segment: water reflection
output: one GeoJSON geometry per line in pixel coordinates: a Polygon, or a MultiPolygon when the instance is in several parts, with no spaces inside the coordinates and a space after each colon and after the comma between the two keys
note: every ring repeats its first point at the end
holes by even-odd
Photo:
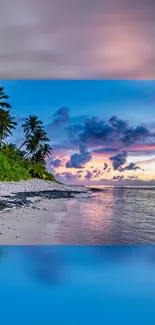
{"type": "MultiPolygon", "coordinates": [[[[89,201],[88,205],[85,201],[85,205],[82,201],[79,207],[79,211],[80,215],[83,215],[83,222],[87,224],[90,230],[90,231],[94,232],[95,231],[99,231],[102,227],[103,231],[108,232],[111,227],[113,217],[113,213],[114,207],[112,203],[114,200],[114,193],[111,191],[108,195],[108,202],[109,200],[108,207],[108,213],[109,217],[107,219],[106,213],[107,215],[107,208],[103,203],[102,196],[98,196],[98,194],[94,195],[92,200],[89,200],[89,201]],[[83,213],[83,207],[84,209],[84,216],[83,213]]],[[[106,197],[107,193],[105,193],[104,199],[106,199],[106,197]]]]}
{"type": "Polygon", "coordinates": [[[117,231],[118,239],[118,243],[131,244],[151,243],[155,243],[155,221],[154,217],[155,209],[155,199],[154,201],[155,194],[155,190],[147,188],[148,189],[138,188],[113,188],[114,196],[114,215],[115,215],[113,227],[113,231],[117,231]]]}
{"type": "Polygon", "coordinates": [[[143,188],[117,188],[106,188],[101,192],[97,192],[92,195],[92,198],[83,198],[69,201],[66,215],[57,223],[57,227],[51,230],[51,243],[56,244],[103,244],[119,245],[120,244],[130,244],[155,243],[155,189],[143,188]]]}

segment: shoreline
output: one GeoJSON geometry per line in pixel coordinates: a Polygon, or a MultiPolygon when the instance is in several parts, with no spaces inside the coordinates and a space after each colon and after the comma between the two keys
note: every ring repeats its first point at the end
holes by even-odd
{"type": "Polygon", "coordinates": [[[11,182],[0,182],[0,245],[48,245],[52,242],[49,229],[47,232],[47,224],[50,224],[52,228],[57,226],[58,220],[67,213],[67,201],[70,199],[75,199],[79,197],[90,197],[93,190],[83,186],[66,185],[48,181],[34,179],[29,181],[11,182]]]}
{"type": "Polygon", "coordinates": [[[57,183],[52,181],[48,181],[36,179],[33,179],[28,181],[12,182],[0,182],[0,212],[7,208],[27,206],[32,203],[38,200],[45,199],[73,198],[77,194],[88,193],[93,191],[87,187],[83,186],[75,185],[66,185],[57,183]]]}

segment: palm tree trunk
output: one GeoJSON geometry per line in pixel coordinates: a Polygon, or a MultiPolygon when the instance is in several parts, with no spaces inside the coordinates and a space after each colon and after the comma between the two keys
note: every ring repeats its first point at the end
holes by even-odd
{"type": "Polygon", "coordinates": [[[31,133],[30,131],[27,135],[26,137],[25,135],[25,139],[21,146],[17,149],[20,150],[21,150],[21,148],[25,145],[28,138],[31,134],[31,133]]]}
{"type": "Polygon", "coordinates": [[[22,150],[21,149],[25,144],[27,140],[27,138],[18,149],[18,150],[22,150]]]}

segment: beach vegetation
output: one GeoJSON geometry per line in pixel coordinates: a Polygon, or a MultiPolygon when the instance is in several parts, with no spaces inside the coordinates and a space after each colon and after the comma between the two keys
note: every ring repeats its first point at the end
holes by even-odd
{"type": "Polygon", "coordinates": [[[33,178],[37,178],[46,180],[55,181],[54,175],[46,170],[46,162],[47,158],[51,156],[52,149],[50,145],[50,141],[44,128],[43,122],[35,115],[30,115],[26,117],[22,127],[24,139],[19,147],[15,144],[8,141],[10,136],[13,136],[13,131],[17,128],[17,123],[15,117],[11,113],[11,105],[6,101],[10,98],[6,94],[3,87],[0,87],[0,181],[14,181],[27,180],[33,178]]]}

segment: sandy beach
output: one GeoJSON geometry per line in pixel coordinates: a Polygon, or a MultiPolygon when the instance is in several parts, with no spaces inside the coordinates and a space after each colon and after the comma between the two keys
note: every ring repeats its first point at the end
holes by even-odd
{"type": "Polygon", "coordinates": [[[91,189],[86,187],[62,185],[54,182],[39,180],[35,179],[30,181],[12,182],[0,182],[0,245],[100,245],[122,245],[155,244],[155,218],[154,220],[155,208],[154,201],[155,189],[141,188],[118,188],[116,187],[100,189],[91,189]],[[149,205],[146,204],[149,196],[149,205]]]}
{"type": "Polygon", "coordinates": [[[67,203],[69,199],[79,197],[88,197],[90,191],[87,187],[62,185],[54,182],[39,180],[30,180],[32,181],[10,182],[0,182],[0,245],[47,245],[52,243],[51,233],[51,229],[57,226],[58,220],[67,214],[67,203]]]}

